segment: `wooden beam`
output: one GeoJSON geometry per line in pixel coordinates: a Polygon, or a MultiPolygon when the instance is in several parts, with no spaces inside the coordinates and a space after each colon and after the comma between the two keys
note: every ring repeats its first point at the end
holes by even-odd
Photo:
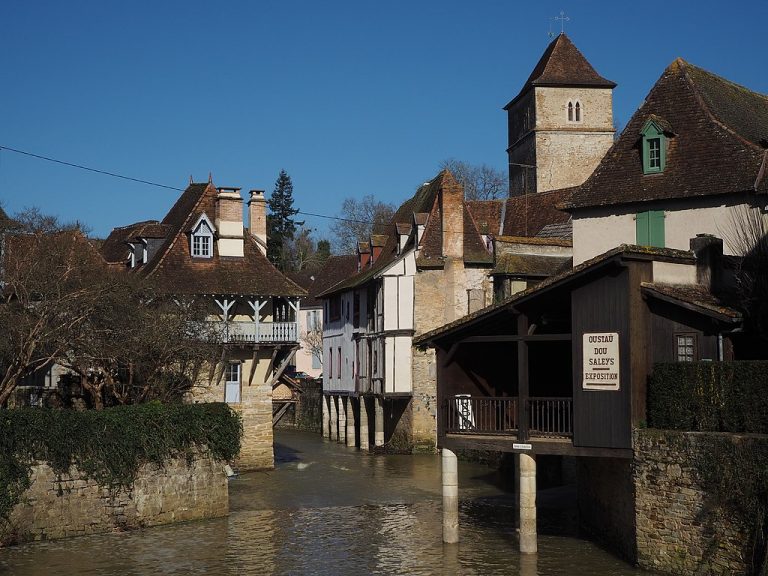
{"type": "Polygon", "coordinates": [[[521,442],[514,436],[483,436],[466,434],[448,434],[438,440],[440,447],[445,447],[452,450],[464,449],[513,453],[519,453],[589,457],[633,458],[633,450],[617,448],[598,448],[573,446],[572,442],[568,440],[552,439],[540,439],[534,438],[527,441],[532,446],[532,450],[521,450],[513,448],[513,444],[521,442]]]}
{"type": "Polygon", "coordinates": [[[249,375],[248,382],[249,388],[252,384],[252,381],[255,374],[257,364],[257,360],[258,346],[254,346],[253,350],[252,359],[252,363],[249,375]]]}
{"type": "MultiPolygon", "coordinates": [[[[288,364],[295,354],[299,347],[298,345],[293,346],[289,353],[286,357],[280,364],[268,384],[270,387],[274,385],[283,373],[288,364]]],[[[271,361],[270,366],[273,365],[271,361]]],[[[273,358],[274,361],[274,355],[273,358]]]]}
{"type": "Polygon", "coordinates": [[[283,402],[283,406],[273,415],[273,426],[275,426],[284,415],[288,409],[292,402],[283,402]]]}
{"type": "Polygon", "coordinates": [[[458,351],[460,342],[456,342],[451,345],[449,350],[447,351],[445,360],[444,361],[444,365],[447,366],[451,364],[457,351],[458,351]]]}
{"type": "Polygon", "coordinates": [[[565,334],[527,334],[527,327],[526,331],[523,335],[518,334],[514,335],[498,335],[476,336],[468,337],[458,342],[459,344],[468,343],[510,342],[535,342],[558,341],[569,341],[573,339],[571,333],[565,334]]]}
{"type": "MultiPolygon", "coordinates": [[[[529,418],[529,407],[528,403],[529,389],[528,348],[528,340],[521,338],[517,340],[518,372],[518,434],[521,442],[527,442],[528,438],[529,418]]],[[[527,335],[529,327],[528,318],[525,314],[519,314],[517,318],[517,335],[527,335]]],[[[527,336],[528,339],[533,336],[527,336]]]]}

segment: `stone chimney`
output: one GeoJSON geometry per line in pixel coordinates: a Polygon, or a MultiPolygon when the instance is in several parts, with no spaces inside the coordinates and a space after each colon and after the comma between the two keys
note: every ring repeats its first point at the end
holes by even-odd
{"type": "Polygon", "coordinates": [[[240,194],[240,188],[228,187],[220,187],[216,198],[215,217],[215,226],[218,232],[217,244],[219,256],[230,257],[243,257],[244,253],[243,238],[243,213],[242,198],[240,194]]]}
{"type": "Polygon", "coordinates": [[[440,210],[442,221],[442,255],[446,258],[463,259],[463,234],[464,198],[463,189],[448,170],[444,170],[442,174],[442,180],[439,192],[440,210]]]}
{"type": "Polygon", "coordinates": [[[368,242],[358,242],[358,272],[368,267],[370,262],[370,246],[368,242]]]}
{"type": "Polygon", "coordinates": [[[371,235],[370,239],[371,259],[370,261],[372,265],[377,261],[382,252],[384,246],[385,246],[387,239],[387,235],[371,235]]]}
{"type": "Polygon", "coordinates": [[[262,253],[266,255],[267,247],[266,203],[264,194],[264,190],[254,190],[250,190],[250,198],[248,202],[248,207],[249,229],[251,235],[255,238],[262,253]]]}
{"type": "Polygon", "coordinates": [[[715,294],[719,293],[722,289],[722,276],[723,240],[712,235],[706,234],[699,234],[690,240],[690,248],[694,253],[696,257],[696,271],[697,283],[715,294]]]}

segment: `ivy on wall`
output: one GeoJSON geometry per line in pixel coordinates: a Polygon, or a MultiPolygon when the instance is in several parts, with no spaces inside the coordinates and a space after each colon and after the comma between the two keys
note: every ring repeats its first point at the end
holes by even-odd
{"type": "Polygon", "coordinates": [[[239,416],[223,403],[185,405],[153,403],[123,406],[97,411],[48,410],[29,408],[14,410],[0,410],[0,525],[7,520],[13,508],[30,484],[31,466],[36,462],[47,462],[57,474],[65,474],[73,464],[89,478],[110,489],[130,488],[142,464],[152,463],[162,466],[168,459],[183,456],[191,459],[197,450],[206,448],[215,459],[232,460],[239,453],[242,428],[239,416]]]}

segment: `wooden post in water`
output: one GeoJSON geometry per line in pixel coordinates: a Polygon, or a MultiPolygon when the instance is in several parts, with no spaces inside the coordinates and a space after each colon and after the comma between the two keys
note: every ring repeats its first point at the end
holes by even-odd
{"type": "Polygon", "coordinates": [[[522,554],[537,554],[537,523],[536,500],[536,460],[533,454],[520,453],[518,456],[519,460],[519,549],[522,554]]]}
{"type": "Polygon", "coordinates": [[[458,543],[459,537],[458,496],[458,481],[457,458],[454,452],[443,447],[442,452],[442,483],[443,505],[443,542],[450,544],[458,543]]]}
{"type": "Polygon", "coordinates": [[[367,451],[370,449],[369,442],[369,430],[367,406],[366,398],[363,396],[359,396],[359,405],[360,409],[359,414],[360,444],[360,449],[367,451]]]}
{"type": "Polygon", "coordinates": [[[330,438],[330,430],[331,424],[329,404],[330,400],[330,396],[322,396],[322,434],[324,438],[330,438]]]}
{"type": "Polygon", "coordinates": [[[349,447],[355,447],[355,421],[354,402],[351,396],[347,398],[346,407],[346,445],[349,447]]]}
{"type": "Polygon", "coordinates": [[[374,443],[376,447],[380,447],[384,445],[384,401],[382,397],[377,397],[374,399],[375,403],[375,420],[374,424],[375,428],[375,432],[374,443]]]}

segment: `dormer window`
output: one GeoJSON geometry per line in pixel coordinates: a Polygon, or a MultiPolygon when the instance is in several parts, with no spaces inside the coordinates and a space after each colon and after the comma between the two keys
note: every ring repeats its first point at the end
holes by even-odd
{"type": "Polygon", "coordinates": [[[579,101],[569,101],[567,107],[567,116],[568,122],[581,122],[582,118],[582,113],[581,106],[579,101]]]}
{"type": "Polygon", "coordinates": [[[664,132],[668,132],[663,125],[664,121],[658,118],[652,117],[645,124],[641,131],[642,141],[642,158],[643,174],[649,174],[660,173],[664,171],[666,158],[667,138],[664,132]]]}
{"type": "Polygon", "coordinates": [[[214,229],[210,221],[204,213],[198,220],[191,232],[191,256],[201,258],[211,258],[213,255],[213,243],[214,229]]]}

